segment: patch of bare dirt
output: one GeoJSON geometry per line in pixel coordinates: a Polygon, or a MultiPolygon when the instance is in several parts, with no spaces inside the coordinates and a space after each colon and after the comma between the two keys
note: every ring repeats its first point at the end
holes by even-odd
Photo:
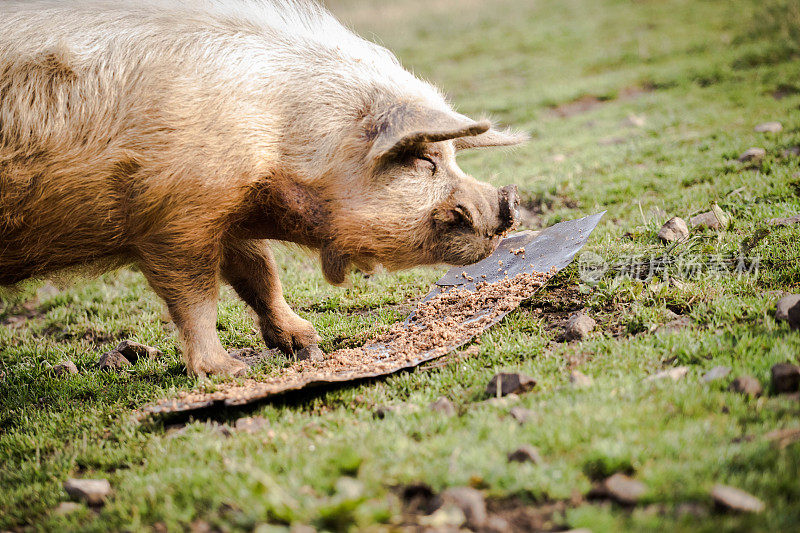
{"type": "Polygon", "coordinates": [[[605,100],[593,95],[585,95],[568,102],[551,107],[549,114],[562,118],[566,118],[586,113],[599,107],[603,104],[605,100]]]}
{"type": "Polygon", "coordinates": [[[563,118],[567,118],[587,113],[608,103],[616,101],[627,101],[635,99],[654,90],[654,87],[650,85],[635,85],[621,88],[615,99],[606,96],[588,95],[584,95],[565,103],[552,106],[547,112],[552,116],[563,118]]]}

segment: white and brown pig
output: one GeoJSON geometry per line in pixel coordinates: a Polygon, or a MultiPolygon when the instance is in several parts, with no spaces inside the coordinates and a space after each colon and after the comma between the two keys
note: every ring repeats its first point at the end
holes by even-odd
{"type": "Polygon", "coordinates": [[[467,148],[516,144],[525,138],[455,113],[437,89],[405,71],[390,52],[351,33],[316,3],[299,1],[218,1],[1,3],[0,8],[0,285],[9,285],[56,270],[91,264],[109,267],[135,262],[166,305],[180,333],[187,370],[196,375],[238,373],[245,365],[227,355],[216,333],[218,281],[227,281],[258,316],[265,343],[289,352],[319,341],[312,324],[296,315],[285,302],[268,240],[288,241],[319,250],[323,273],[332,284],[342,283],[351,265],[398,269],[427,263],[469,264],[488,256],[514,221],[518,201],[515,187],[494,188],[463,173],[455,163],[456,152],[467,148]]]}

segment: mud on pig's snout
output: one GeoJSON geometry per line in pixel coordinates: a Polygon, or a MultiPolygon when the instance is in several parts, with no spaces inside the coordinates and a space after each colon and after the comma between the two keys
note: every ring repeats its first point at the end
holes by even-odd
{"type": "Polygon", "coordinates": [[[498,216],[499,222],[495,234],[499,235],[514,227],[518,221],[519,215],[519,203],[520,203],[517,186],[515,185],[508,185],[498,189],[499,203],[499,209],[498,216]]]}

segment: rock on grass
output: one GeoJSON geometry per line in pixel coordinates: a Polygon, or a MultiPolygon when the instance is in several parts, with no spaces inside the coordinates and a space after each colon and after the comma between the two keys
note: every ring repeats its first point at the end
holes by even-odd
{"type": "Polygon", "coordinates": [[[110,483],[105,479],[84,479],[70,478],[65,481],[63,486],[68,495],[74,500],[82,501],[89,505],[95,506],[104,504],[111,491],[110,483]]]}
{"type": "Polygon", "coordinates": [[[730,385],[729,390],[735,392],[753,397],[759,396],[762,393],[763,389],[759,381],[754,377],[750,375],[743,375],[736,378],[730,385]]]}
{"type": "Polygon", "coordinates": [[[446,416],[452,416],[456,414],[456,409],[452,402],[446,397],[442,396],[435,401],[430,404],[429,408],[431,411],[440,413],[446,416]]]}
{"type": "Polygon", "coordinates": [[[54,376],[58,376],[71,375],[78,374],[78,370],[75,364],[70,360],[66,360],[62,362],[55,365],[50,369],[54,376]]]}
{"type": "Polygon", "coordinates": [[[130,362],[135,364],[140,358],[144,358],[152,360],[158,359],[163,357],[163,353],[157,349],[134,341],[127,340],[123,341],[117,346],[116,351],[120,353],[130,362]]]}
{"type": "Polygon", "coordinates": [[[779,299],[776,305],[775,319],[779,321],[788,321],[788,313],[791,308],[800,302],[800,295],[796,294],[790,294],[779,299]]]}
{"type": "Polygon", "coordinates": [[[786,217],[781,217],[769,219],[767,220],[767,224],[773,226],[787,226],[800,223],[800,213],[792,216],[786,217]]]}
{"type": "Polygon", "coordinates": [[[717,484],[712,488],[711,497],[718,506],[729,510],[741,512],[758,513],[762,512],[765,508],[765,504],[759,499],[740,489],[728,486],[717,484]]]}
{"type": "Polygon", "coordinates": [[[78,503],[69,501],[71,502],[61,502],[53,511],[56,515],[65,516],[71,514],[84,508],[84,506],[78,503]]]}
{"type": "Polygon", "coordinates": [[[742,153],[738,158],[738,162],[758,162],[762,160],[766,155],[766,150],[762,148],[758,147],[751,147],[742,153]]]}
{"type": "Polygon", "coordinates": [[[790,393],[797,392],[800,388],[800,367],[796,365],[787,362],[774,365],[771,369],[771,381],[773,390],[778,394],[785,393],[790,393]]]}
{"type": "Polygon", "coordinates": [[[798,302],[788,310],[788,322],[791,328],[795,330],[800,329],[800,302],[798,302]]]}
{"type": "Polygon", "coordinates": [[[296,352],[295,356],[298,361],[308,360],[315,361],[322,361],[325,359],[323,351],[316,345],[309,345],[300,350],[296,352]]]}
{"type": "Polygon", "coordinates": [[[486,395],[493,397],[498,396],[505,396],[513,393],[517,394],[528,391],[534,388],[536,384],[536,380],[529,376],[518,373],[499,373],[492,377],[485,390],[486,395]]]}
{"type": "Polygon", "coordinates": [[[508,454],[507,458],[509,462],[530,462],[537,465],[542,463],[542,459],[537,449],[530,445],[523,445],[514,451],[508,454]]]}
{"type": "Polygon", "coordinates": [[[98,365],[101,370],[117,371],[129,366],[131,366],[131,362],[116,350],[112,350],[101,355],[98,365]]]}
{"type": "Polygon", "coordinates": [[[716,205],[714,205],[711,210],[697,215],[690,218],[689,224],[694,228],[707,228],[717,230],[721,230],[727,227],[729,220],[728,214],[716,205]]]}
{"type": "Polygon", "coordinates": [[[583,339],[593,330],[596,325],[596,321],[583,312],[579,312],[570,317],[565,327],[564,338],[566,341],[579,340],[583,339]]]}
{"type": "Polygon", "coordinates": [[[673,242],[680,241],[688,237],[689,231],[687,224],[681,217],[673,217],[664,224],[658,233],[658,237],[665,242],[673,242]]]}
{"type": "Polygon", "coordinates": [[[487,518],[486,504],[483,494],[478,490],[468,487],[453,487],[445,490],[440,496],[443,507],[451,505],[461,510],[466,518],[466,526],[472,529],[481,529],[486,522],[487,518]]]}
{"type": "Polygon", "coordinates": [[[647,490],[646,486],[641,482],[621,473],[616,473],[595,486],[590,493],[590,497],[602,497],[612,499],[623,505],[635,505],[641,498],[647,490]]]}
{"type": "Polygon", "coordinates": [[[701,377],[701,381],[705,383],[709,383],[721,379],[725,377],[731,372],[731,368],[727,366],[716,366],[710,370],[705,374],[701,377]]]}
{"type": "Polygon", "coordinates": [[[775,121],[771,121],[759,124],[754,127],[754,131],[760,133],[777,133],[782,131],[782,126],[781,122],[775,121]]]}

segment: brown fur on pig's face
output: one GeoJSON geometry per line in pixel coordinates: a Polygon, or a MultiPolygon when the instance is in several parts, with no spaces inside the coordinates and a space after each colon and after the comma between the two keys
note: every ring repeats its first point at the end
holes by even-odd
{"type": "Polygon", "coordinates": [[[331,210],[332,239],[322,247],[321,259],[325,276],[333,283],[342,283],[352,262],[364,270],[377,262],[392,270],[418,265],[441,263],[465,265],[481,260],[494,251],[503,233],[514,224],[516,206],[516,188],[500,190],[467,175],[458,167],[455,157],[457,148],[516,144],[524,138],[492,130],[487,122],[476,122],[450,111],[440,111],[415,106],[399,105],[367,127],[366,143],[361,139],[343,153],[356,155],[351,164],[358,168],[345,179],[346,186],[337,188],[337,197],[331,210]]]}

